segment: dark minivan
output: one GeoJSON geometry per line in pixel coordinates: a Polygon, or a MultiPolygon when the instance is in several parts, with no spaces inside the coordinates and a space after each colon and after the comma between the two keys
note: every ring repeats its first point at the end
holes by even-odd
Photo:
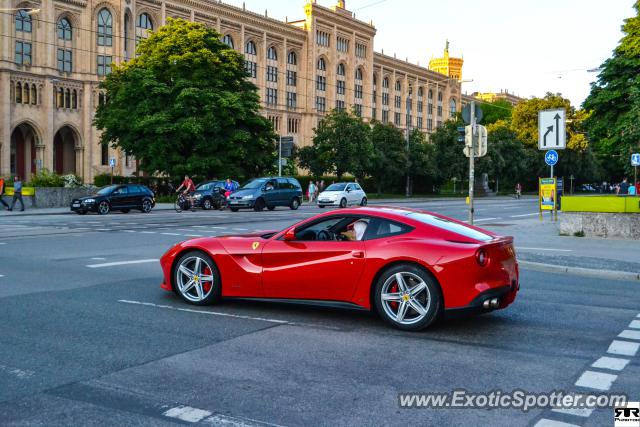
{"type": "Polygon", "coordinates": [[[113,210],[118,210],[124,213],[128,213],[132,209],[140,210],[145,213],[149,213],[155,205],[155,199],[154,194],[147,186],[136,184],[117,184],[107,186],[102,188],[94,195],[72,200],[71,206],[71,210],[79,214],[85,214],[88,212],[96,212],[102,215],[106,215],[113,210]]]}
{"type": "Polygon", "coordinates": [[[237,212],[241,208],[251,208],[257,211],[262,211],[265,207],[271,211],[277,206],[287,206],[294,210],[298,209],[302,201],[302,190],[300,184],[295,178],[287,177],[264,177],[251,180],[238,190],[229,196],[228,205],[233,212],[237,212]]]}

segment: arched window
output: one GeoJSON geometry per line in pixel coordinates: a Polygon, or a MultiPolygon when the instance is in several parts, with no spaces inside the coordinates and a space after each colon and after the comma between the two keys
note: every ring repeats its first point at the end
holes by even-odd
{"type": "Polygon", "coordinates": [[[62,40],[72,40],[72,27],[70,22],[67,18],[63,17],[58,22],[57,26],[57,30],[58,38],[62,40]]]}
{"type": "Polygon", "coordinates": [[[355,79],[361,81],[363,77],[362,69],[358,68],[355,72],[355,79]]]}
{"type": "Polygon", "coordinates": [[[317,63],[317,69],[321,71],[326,71],[326,63],[324,59],[322,58],[320,58],[317,63]]]}
{"type": "Polygon", "coordinates": [[[363,73],[361,68],[357,68],[355,72],[355,77],[354,94],[356,101],[356,110],[359,116],[362,112],[361,110],[361,106],[359,106],[360,101],[363,97],[363,84],[362,86],[363,73]]]}
{"type": "Polygon", "coordinates": [[[32,84],[31,87],[31,104],[33,105],[37,105],[37,89],[35,84],[32,84]]]}
{"type": "Polygon", "coordinates": [[[398,81],[396,81],[395,85],[395,89],[396,91],[400,91],[401,89],[401,83],[399,79],[398,81]]]}
{"type": "Polygon", "coordinates": [[[276,47],[271,46],[267,51],[267,59],[273,60],[277,60],[277,52],[275,48],[276,47]]]}
{"type": "Polygon", "coordinates": [[[423,96],[423,87],[419,87],[418,92],[418,97],[422,98],[423,96]]]}
{"type": "Polygon", "coordinates": [[[149,37],[149,32],[153,30],[153,23],[150,15],[146,13],[143,13],[137,16],[136,23],[136,27],[135,31],[136,35],[136,44],[138,44],[141,40],[149,37]]]}
{"type": "Polygon", "coordinates": [[[22,86],[20,82],[18,82],[16,86],[15,98],[15,102],[18,103],[22,103],[22,86]]]}
{"type": "Polygon", "coordinates": [[[428,98],[431,102],[433,99],[433,92],[434,91],[430,90],[428,92],[428,98]]]}
{"type": "Polygon", "coordinates": [[[255,55],[257,54],[257,49],[255,43],[252,41],[250,41],[246,43],[245,48],[245,52],[246,54],[255,55]]]}
{"type": "Polygon", "coordinates": [[[345,76],[345,67],[343,63],[340,63],[337,68],[337,75],[344,76],[345,76]]]}
{"type": "Polygon", "coordinates": [[[233,39],[231,35],[228,34],[223,37],[222,42],[228,46],[229,48],[234,49],[234,43],[233,39]]]}
{"type": "Polygon", "coordinates": [[[442,92],[438,92],[438,101],[441,102],[443,98],[442,97],[442,92]]]}
{"type": "Polygon", "coordinates": [[[25,83],[23,87],[23,101],[25,104],[29,104],[30,102],[30,88],[28,83],[25,83]]]}
{"type": "Polygon", "coordinates": [[[386,76],[383,80],[383,88],[389,88],[389,80],[386,76]]]}
{"type": "Polygon", "coordinates": [[[65,108],[70,108],[71,106],[71,94],[69,89],[66,89],[65,94],[65,108]]]}
{"type": "Polygon", "coordinates": [[[290,51],[292,52],[289,52],[287,59],[288,64],[293,65],[297,65],[297,57],[294,51],[290,51]]]}
{"type": "Polygon", "coordinates": [[[16,12],[15,19],[16,31],[19,31],[31,33],[32,31],[32,18],[24,8],[16,12]]]}
{"type": "Polygon", "coordinates": [[[64,108],[64,89],[61,87],[59,87],[56,94],[57,96],[56,102],[56,106],[59,108],[64,108]]]}
{"type": "Polygon", "coordinates": [[[100,92],[98,96],[98,103],[99,105],[103,105],[105,102],[105,97],[104,93],[100,92]]]}
{"type": "Polygon", "coordinates": [[[454,117],[457,112],[457,106],[456,101],[455,99],[451,99],[449,104],[450,110],[450,117],[454,117]]]}
{"type": "MultiPolygon", "coordinates": [[[[124,49],[125,53],[128,53],[129,49],[129,45],[130,31],[129,27],[130,25],[130,16],[129,12],[126,12],[124,18],[124,49]]],[[[126,55],[125,54],[125,59],[128,60],[130,56],[126,55]]]]}
{"type": "Polygon", "coordinates": [[[112,16],[108,9],[104,8],[99,11],[98,15],[97,24],[97,28],[98,46],[112,46],[112,37],[113,31],[112,20],[112,16]]]}
{"type": "Polygon", "coordinates": [[[377,86],[377,76],[375,73],[373,76],[373,85],[376,86],[377,86]]]}

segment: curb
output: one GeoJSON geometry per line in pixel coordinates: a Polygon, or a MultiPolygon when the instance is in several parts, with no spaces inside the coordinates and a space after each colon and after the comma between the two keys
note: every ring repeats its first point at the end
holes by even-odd
{"type": "MultiPolygon", "coordinates": [[[[38,212],[38,208],[32,208],[34,209],[27,210],[23,213],[18,212],[14,213],[0,214],[0,219],[7,217],[8,218],[12,217],[33,216],[41,216],[50,215],[48,216],[57,215],[75,215],[75,213],[70,210],[65,211],[53,212],[38,212]]],[[[158,211],[173,210],[172,207],[157,207],[152,210],[158,211]]]]}
{"type": "Polygon", "coordinates": [[[559,265],[539,263],[528,261],[518,261],[519,266],[524,269],[546,272],[557,273],[563,273],[583,276],[616,280],[635,281],[640,281],[640,273],[609,270],[599,270],[580,267],[572,267],[559,265]]]}

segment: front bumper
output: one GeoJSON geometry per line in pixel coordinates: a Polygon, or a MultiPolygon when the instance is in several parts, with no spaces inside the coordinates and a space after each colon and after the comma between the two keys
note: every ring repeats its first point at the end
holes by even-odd
{"type": "Polygon", "coordinates": [[[255,199],[244,200],[240,199],[230,199],[228,202],[228,206],[231,208],[253,208],[255,203],[255,199]]]}
{"type": "Polygon", "coordinates": [[[76,202],[72,202],[70,209],[73,212],[87,212],[91,211],[96,212],[97,210],[97,203],[90,203],[76,202]]]}
{"type": "Polygon", "coordinates": [[[318,200],[317,203],[318,206],[339,206],[340,204],[339,200],[335,199],[337,200],[321,199],[323,200],[318,200]]]}

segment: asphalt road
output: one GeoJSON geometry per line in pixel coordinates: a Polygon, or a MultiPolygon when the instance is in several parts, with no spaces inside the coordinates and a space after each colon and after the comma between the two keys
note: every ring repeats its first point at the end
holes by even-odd
{"type": "MultiPolygon", "coordinates": [[[[522,270],[522,288],[516,303],[508,309],[476,317],[443,322],[422,333],[407,333],[390,329],[370,313],[323,307],[249,301],[226,301],[214,307],[197,308],[160,289],[161,274],[156,260],[173,243],[192,237],[282,228],[320,211],[307,205],[295,212],[280,208],[273,212],[184,212],[158,211],[146,214],[19,216],[0,216],[0,425],[160,425],[183,424],[236,426],[271,425],[533,425],[554,420],[576,425],[613,425],[613,410],[601,409],[574,414],[542,409],[400,409],[398,392],[449,392],[457,388],[477,392],[524,390],[530,392],[571,391],[625,393],[634,401],[640,400],[640,294],[637,282],[610,281],[522,270]],[[629,361],[618,371],[604,356],[629,361]]],[[[475,214],[479,221],[497,229],[536,217],[535,200],[480,200],[475,214]]],[[[464,201],[437,200],[416,205],[465,220],[464,201]]]]}

